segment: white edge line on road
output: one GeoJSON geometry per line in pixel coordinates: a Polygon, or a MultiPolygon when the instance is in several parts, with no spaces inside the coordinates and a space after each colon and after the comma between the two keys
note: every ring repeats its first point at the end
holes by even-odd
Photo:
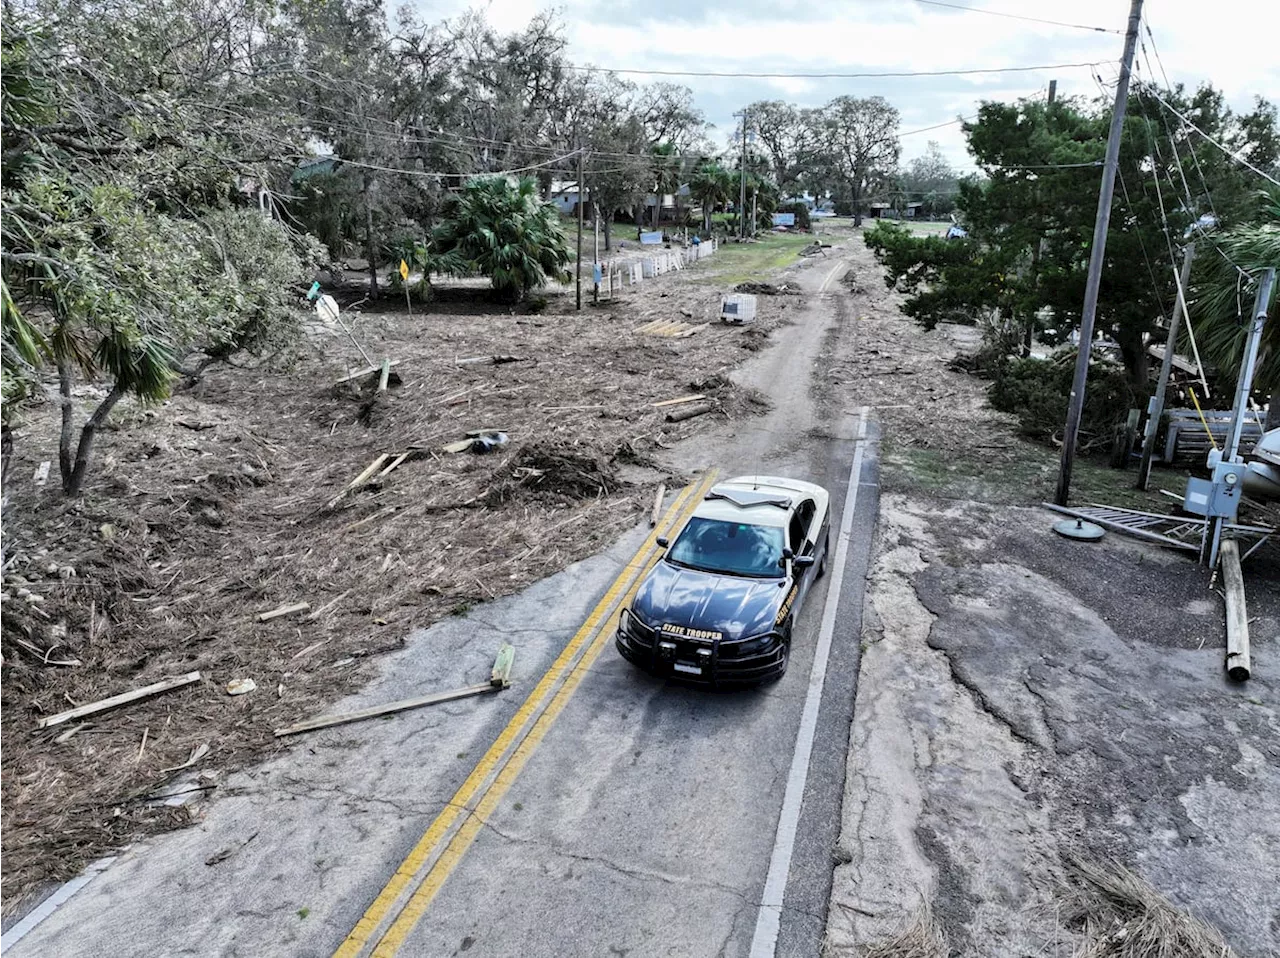
{"type": "Polygon", "coordinates": [[[817,726],[817,722],[856,507],[865,445],[868,408],[862,406],[851,468],[816,650],[780,816],[779,823],[750,950],[750,958],[775,958],[782,909],[817,726]]]}
{"type": "Polygon", "coordinates": [[[117,856],[112,856],[97,860],[86,867],[82,874],[64,883],[27,915],[0,937],[0,955],[14,946],[99,874],[104,871],[115,861],[117,856]]]}

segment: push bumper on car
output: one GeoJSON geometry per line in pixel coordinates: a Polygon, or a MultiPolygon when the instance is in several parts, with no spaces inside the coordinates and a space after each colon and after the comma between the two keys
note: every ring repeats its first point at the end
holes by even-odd
{"type": "Polygon", "coordinates": [[[732,641],[721,639],[693,639],[645,626],[627,611],[621,615],[615,641],[620,654],[630,662],[654,674],[710,685],[758,683],[780,676],[785,670],[787,660],[783,638],[775,633],[732,641]]]}

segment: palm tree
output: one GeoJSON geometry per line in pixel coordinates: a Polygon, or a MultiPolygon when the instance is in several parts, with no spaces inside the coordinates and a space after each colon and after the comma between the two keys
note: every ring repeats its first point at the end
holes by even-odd
{"type": "Polygon", "coordinates": [[[689,184],[692,196],[701,204],[703,215],[703,229],[705,233],[711,233],[711,217],[717,205],[726,201],[730,195],[732,183],[732,173],[714,161],[707,161],[698,166],[689,184]]]}
{"type": "Polygon", "coordinates": [[[570,259],[568,243],[554,207],[541,201],[536,180],[527,177],[514,186],[503,177],[481,177],[470,180],[461,191],[446,203],[443,221],[435,228],[432,241],[436,269],[453,276],[488,275],[499,300],[509,303],[519,302],[531,289],[541,287],[553,280],[567,282],[569,275],[566,267],[570,259]]]}
{"type": "Polygon", "coordinates": [[[655,229],[659,228],[663,196],[669,193],[675,196],[678,210],[681,173],[680,159],[677,153],[675,144],[669,142],[652,147],[656,200],[652,225],[655,229]]]}
{"type": "MultiPolygon", "coordinates": [[[[1245,325],[1255,302],[1260,274],[1267,267],[1280,268],[1280,191],[1263,195],[1262,216],[1258,222],[1239,226],[1207,239],[1216,249],[1196,256],[1190,308],[1193,324],[1203,358],[1217,367],[1226,379],[1234,380],[1242,360],[1245,341],[1245,325]]],[[[1276,306],[1280,296],[1273,296],[1268,321],[1263,330],[1253,388],[1255,395],[1270,395],[1267,429],[1280,427],[1280,311],[1276,306]]]]}

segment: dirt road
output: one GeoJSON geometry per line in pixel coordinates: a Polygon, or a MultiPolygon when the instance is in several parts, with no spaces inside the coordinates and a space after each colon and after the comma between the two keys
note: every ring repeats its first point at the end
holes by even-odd
{"type": "Polygon", "coordinates": [[[814,953],[823,935],[856,670],[866,564],[877,507],[875,425],[834,400],[826,373],[844,343],[840,250],[791,272],[806,292],[792,301],[777,347],[761,350],[733,379],[769,398],[768,414],[731,423],[669,452],[668,469],[698,476],[777,472],[822,483],[833,493],[834,527],[845,531],[843,557],[806,603],[786,678],[756,691],[714,694],[658,682],[627,666],[611,649],[611,621],[652,539],[636,530],[609,551],[513,595],[437,624],[386,658],[382,677],[339,710],[473,682],[484,675],[501,638],[518,646],[513,689],[499,695],[318,733],[277,759],[225,783],[200,826],[134,846],[11,950],[13,954],[402,954],[413,955],[766,954],[814,953]],[[520,703],[544,674],[551,684],[531,710],[520,703]]]}

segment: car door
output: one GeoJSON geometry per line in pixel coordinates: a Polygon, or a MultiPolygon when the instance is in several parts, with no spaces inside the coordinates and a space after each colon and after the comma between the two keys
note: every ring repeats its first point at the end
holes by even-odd
{"type": "MultiPolygon", "coordinates": [[[[813,526],[817,508],[814,500],[806,498],[798,505],[791,518],[788,532],[789,540],[788,544],[795,556],[807,556],[816,559],[817,531],[813,526]]],[[[792,567],[795,584],[799,587],[796,605],[798,606],[816,574],[816,565],[803,567],[793,564],[792,567]]]]}

